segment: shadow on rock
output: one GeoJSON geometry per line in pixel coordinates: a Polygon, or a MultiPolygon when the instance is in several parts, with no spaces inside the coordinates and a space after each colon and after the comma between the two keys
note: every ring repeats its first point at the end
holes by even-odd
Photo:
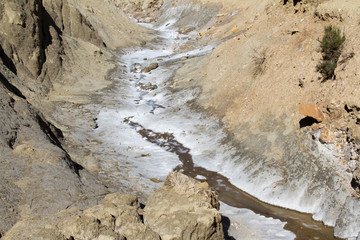
{"type": "Polygon", "coordinates": [[[231,225],[231,222],[229,218],[223,215],[221,215],[221,220],[223,225],[223,229],[225,240],[235,240],[235,238],[229,235],[229,232],[228,232],[231,225]]]}

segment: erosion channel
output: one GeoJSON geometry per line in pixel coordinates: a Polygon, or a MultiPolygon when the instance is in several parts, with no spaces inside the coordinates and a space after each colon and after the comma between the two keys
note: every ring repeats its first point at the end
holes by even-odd
{"type": "MultiPolygon", "coordinates": [[[[236,153],[219,121],[208,116],[192,105],[193,100],[197,97],[201,90],[197,88],[185,89],[181,91],[171,91],[169,87],[174,83],[173,74],[183,61],[205,55],[211,52],[215,45],[208,46],[185,51],[180,47],[192,40],[197,33],[180,34],[173,29],[174,20],[165,22],[159,26],[142,24],[146,27],[154,29],[158,35],[157,40],[142,47],[125,50],[118,60],[119,68],[113,75],[116,82],[112,89],[105,90],[102,97],[105,108],[101,110],[96,118],[97,127],[94,131],[101,143],[94,147],[104,160],[102,169],[110,169],[106,172],[112,172],[114,178],[127,179],[130,189],[132,184],[139,187],[133,191],[151,192],[171,170],[180,171],[199,180],[208,182],[219,194],[221,201],[235,208],[245,208],[263,216],[277,219],[287,224],[283,227],[294,233],[297,239],[333,239],[333,228],[312,219],[311,215],[267,204],[244,192],[230,182],[228,178],[215,171],[207,170],[206,165],[202,164],[208,158],[216,158],[221,165],[223,158],[231,158],[236,153]],[[115,165],[122,165],[122,173],[117,173],[115,165]]],[[[279,236],[273,239],[284,239],[279,236]]]]}

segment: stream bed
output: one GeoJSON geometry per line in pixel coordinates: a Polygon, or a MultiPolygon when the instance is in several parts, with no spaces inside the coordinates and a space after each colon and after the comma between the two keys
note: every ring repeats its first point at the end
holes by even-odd
{"type": "Polygon", "coordinates": [[[181,46],[194,36],[195,32],[184,35],[175,31],[174,20],[157,27],[147,24],[142,24],[146,27],[152,28],[158,32],[158,40],[141,47],[127,50],[118,58],[119,66],[118,71],[113,74],[115,82],[114,87],[103,92],[103,107],[96,118],[97,127],[94,131],[100,143],[94,147],[103,160],[101,168],[123,184],[137,192],[147,195],[159,188],[169,172],[173,170],[182,172],[201,181],[207,181],[212,188],[218,192],[221,202],[221,211],[228,226],[228,239],[333,239],[333,228],[327,227],[320,222],[313,220],[311,215],[271,205],[261,201],[241,190],[241,186],[233,184],[228,177],[214,170],[218,167],[213,165],[208,169],[207,163],[210,158],[220,166],[229,160],[235,157],[236,149],[225,141],[227,136],[220,121],[190,107],[192,103],[201,92],[201,88],[190,88],[175,92],[171,90],[172,80],[175,71],[180,67],[186,59],[199,57],[210,53],[216,44],[194,49],[187,52],[178,52],[181,46]]]}

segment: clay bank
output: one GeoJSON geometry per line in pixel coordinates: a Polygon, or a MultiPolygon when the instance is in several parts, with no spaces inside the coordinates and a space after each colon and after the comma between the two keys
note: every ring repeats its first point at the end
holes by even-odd
{"type": "Polygon", "coordinates": [[[214,0],[152,1],[103,0],[101,4],[94,0],[56,0],[48,1],[32,0],[0,2],[1,114],[0,235],[4,239],[299,239],[358,239],[360,230],[359,120],[358,37],[360,4],[356,1],[282,1],[276,0],[256,1],[214,0]],[[319,40],[324,36],[324,26],[337,26],[346,37],[333,77],[325,80],[317,67],[323,58],[319,40]]]}

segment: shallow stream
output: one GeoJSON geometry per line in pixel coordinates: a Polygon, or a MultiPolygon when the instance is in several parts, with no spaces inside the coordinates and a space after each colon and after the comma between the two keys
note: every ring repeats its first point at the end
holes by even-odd
{"type": "Polygon", "coordinates": [[[180,47],[193,37],[194,32],[186,35],[178,34],[172,26],[176,21],[169,21],[163,25],[156,27],[144,24],[145,27],[150,27],[156,30],[159,35],[158,40],[143,47],[125,51],[123,55],[119,56],[119,70],[114,74],[115,84],[114,88],[103,93],[104,97],[103,103],[106,107],[100,111],[96,121],[98,126],[94,131],[102,143],[96,147],[103,160],[102,168],[112,173],[114,178],[123,179],[123,183],[136,192],[150,193],[159,186],[171,170],[182,172],[201,181],[207,181],[219,194],[222,204],[221,211],[229,220],[228,238],[261,239],[333,239],[333,228],[327,227],[321,223],[312,219],[311,215],[297,212],[265,203],[240,190],[241,186],[232,184],[228,177],[213,170],[218,168],[228,160],[235,157],[236,149],[225,141],[227,136],[220,122],[216,119],[209,116],[190,107],[191,102],[200,94],[201,88],[190,88],[175,92],[171,91],[172,79],[173,74],[183,63],[186,59],[198,57],[210,53],[215,45],[208,46],[179,53],[180,47]],[[159,65],[151,69],[143,70],[153,62],[159,65]],[[209,159],[218,164],[208,168],[209,159]]]}

